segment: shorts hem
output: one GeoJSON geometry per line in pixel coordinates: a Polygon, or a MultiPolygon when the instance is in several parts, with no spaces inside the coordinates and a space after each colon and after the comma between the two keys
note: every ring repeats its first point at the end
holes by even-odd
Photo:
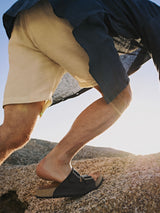
{"type": "Polygon", "coordinates": [[[80,87],[83,88],[87,88],[94,87],[98,85],[99,84],[95,82],[89,83],[87,81],[87,85],[86,83],[82,83],[78,82],[80,87]]]}
{"type": "Polygon", "coordinates": [[[42,115],[47,108],[52,104],[52,97],[49,97],[45,98],[47,97],[34,99],[27,100],[27,98],[15,98],[11,97],[13,98],[8,98],[4,99],[3,104],[3,109],[4,107],[4,106],[12,104],[23,104],[34,103],[38,102],[45,101],[45,103],[43,107],[41,113],[40,111],[40,116],[42,116],[42,115]]]}

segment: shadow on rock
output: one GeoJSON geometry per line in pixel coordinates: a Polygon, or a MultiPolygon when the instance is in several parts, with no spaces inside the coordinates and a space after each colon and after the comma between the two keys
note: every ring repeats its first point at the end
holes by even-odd
{"type": "Polygon", "coordinates": [[[1,197],[0,198],[0,213],[24,213],[24,212],[28,205],[25,203],[23,203],[19,200],[17,195],[15,191],[9,191],[9,192],[5,194],[1,197]]]}

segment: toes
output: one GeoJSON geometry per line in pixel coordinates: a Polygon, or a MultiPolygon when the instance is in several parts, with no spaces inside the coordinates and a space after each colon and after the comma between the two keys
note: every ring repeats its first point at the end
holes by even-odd
{"type": "Polygon", "coordinates": [[[93,172],[89,174],[92,178],[96,181],[100,175],[100,172],[96,171],[97,172],[93,172]]]}

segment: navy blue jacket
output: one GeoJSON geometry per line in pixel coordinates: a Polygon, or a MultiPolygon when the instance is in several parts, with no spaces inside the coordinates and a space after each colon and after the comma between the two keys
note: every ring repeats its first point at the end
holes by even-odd
{"type": "MultiPolygon", "coordinates": [[[[85,49],[89,57],[89,70],[91,74],[100,86],[105,98],[108,103],[111,101],[128,85],[129,81],[128,75],[139,69],[140,66],[152,56],[155,64],[159,72],[160,40],[160,7],[153,3],[147,0],[78,0],[49,0],[56,15],[66,19],[70,22],[73,27],[73,34],[78,43],[85,49]],[[126,58],[130,65],[125,69],[122,63],[126,58]],[[123,53],[122,61],[118,53],[123,53]]],[[[40,0],[19,0],[3,15],[3,21],[8,37],[11,37],[14,21],[18,13],[30,8],[40,0]]]]}

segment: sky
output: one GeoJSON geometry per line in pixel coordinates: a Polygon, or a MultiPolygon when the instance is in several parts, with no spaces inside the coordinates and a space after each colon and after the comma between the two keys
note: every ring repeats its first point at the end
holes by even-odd
{"type": "MultiPolygon", "coordinates": [[[[139,71],[132,75],[130,79],[133,96],[131,104],[118,121],[108,130],[88,143],[88,145],[105,147],[109,147],[133,153],[133,154],[142,155],[160,152],[159,125],[160,127],[160,84],[158,78],[158,74],[153,64],[152,59],[149,62],[145,63],[139,71]]],[[[38,121],[33,132],[31,137],[55,142],[59,142],[64,136],[70,128],[75,119],[87,106],[100,97],[100,93],[93,89],[78,97],[64,102],[63,102],[47,109],[43,116],[38,121]]],[[[4,11],[16,1],[10,0],[6,0],[1,2],[0,13],[0,85],[0,125],[3,121],[3,112],[2,105],[3,95],[9,67],[8,60],[8,39],[3,28],[2,21],[2,15],[4,11]]],[[[159,3],[159,0],[154,0],[154,2],[159,3]]]]}

